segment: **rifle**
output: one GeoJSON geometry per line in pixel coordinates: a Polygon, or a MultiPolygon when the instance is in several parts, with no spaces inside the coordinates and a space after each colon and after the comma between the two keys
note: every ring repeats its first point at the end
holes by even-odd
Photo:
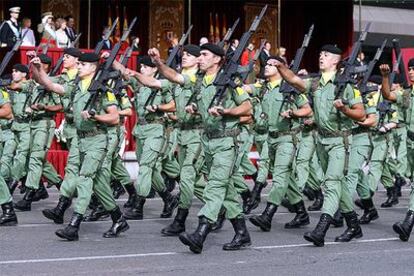
{"type": "MultiPolygon", "coordinates": [[[[356,60],[358,54],[361,50],[362,44],[365,40],[369,29],[371,25],[370,21],[365,28],[361,33],[358,39],[354,44],[352,48],[351,54],[347,60],[342,64],[344,65],[343,70],[338,70],[334,83],[336,87],[335,88],[335,100],[341,99],[344,104],[349,103],[343,99],[343,94],[347,85],[350,84],[356,84],[356,80],[352,77],[356,74],[354,64],[356,60]]],[[[339,116],[339,109],[337,112],[339,116]]]]}
{"type": "MultiPolygon", "coordinates": [[[[49,74],[49,76],[56,76],[61,67],[63,63],[64,54],[63,56],[62,54],[56,63],[55,67],[53,69],[49,74]]],[[[76,39],[71,43],[69,47],[71,48],[75,46],[78,42],[82,33],[79,33],[76,37],[76,39]]]]}
{"type": "MultiPolygon", "coordinates": [[[[122,78],[119,73],[118,76],[118,77],[115,82],[113,81],[111,81],[110,86],[114,88],[112,90],[115,95],[116,96],[121,95],[121,93],[122,89],[126,86],[122,79],[122,78]]],[[[131,56],[132,52],[132,47],[128,47],[125,51],[124,55],[121,56],[119,62],[122,64],[120,65],[126,66],[128,61],[131,56]]]]}
{"type": "Polygon", "coordinates": [[[242,70],[244,71],[240,72],[241,74],[241,78],[243,83],[245,82],[248,76],[253,70],[254,65],[258,59],[264,47],[266,41],[264,40],[263,39],[259,48],[256,52],[254,56],[249,62],[248,67],[247,65],[247,70],[242,70]]]}
{"type": "MultiPolygon", "coordinates": [[[[172,63],[176,57],[179,51],[182,47],[187,39],[193,27],[193,25],[190,25],[190,26],[185,34],[183,34],[178,44],[174,47],[169,56],[167,59],[166,64],[169,67],[171,67],[172,63]]],[[[145,103],[144,106],[148,106],[148,105],[152,104],[153,101],[157,93],[157,89],[156,91],[152,91],[145,103]]],[[[158,78],[158,72],[155,76],[155,78],[158,78]]]]}
{"type": "MultiPolygon", "coordinates": [[[[407,77],[404,60],[403,59],[402,54],[401,56],[401,60],[399,64],[398,69],[401,76],[402,74],[403,80],[403,81],[402,85],[404,89],[408,88],[410,86],[408,82],[407,77]]],[[[393,39],[392,42],[396,57],[398,57],[401,53],[401,48],[398,39],[393,39]]]]}
{"type": "Polygon", "coordinates": [[[248,31],[243,34],[240,40],[239,44],[231,58],[227,59],[222,67],[222,71],[217,77],[213,84],[214,84],[216,88],[216,92],[212,99],[208,108],[215,106],[222,106],[226,93],[228,88],[236,89],[240,83],[240,75],[238,72],[238,62],[251,37],[256,31],[266,11],[268,6],[266,5],[261,11],[259,15],[255,17],[248,31]]]}
{"type": "Polygon", "coordinates": [[[26,30],[21,38],[17,39],[13,47],[8,51],[3,59],[1,64],[0,67],[0,77],[4,72],[4,71],[10,61],[14,55],[18,50],[22,43],[23,39],[27,33],[29,31],[27,30],[26,30]]]}
{"type": "Polygon", "coordinates": [[[216,44],[223,49],[225,42],[231,41],[230,40],[231,38],[234,32],[234,31],[238,24],[240,19],[238,17],[237,19],[234,23],[232,27],[228,29],[225,35],[221,41],[216,44]]]}
{"type": "Polygon", "coordinates": [[[88,89],[90,96],[83,110],[87,110],[93,117],[96,113],[96,110],[94,109],[98,100],[99,94],[107,91],[108,89],[106,84],[111,78],[111,74],[110,69],[122,45],[122,43],[126,41],[137,19],[136,16],[130,24],[127,30],[123,34],[120,41],[117,42],[113,48],[110,55],[101,68],[96,72],[94,77],[88,89]]]}
{"type": "MultiPolygon", "coordinates": [[[[305,34],[304,39],[300,48],[297,49],[294,60],[290,64],[289,68],[293,73],[297,74],[299,70],[305,51],[308,46],[313,33],[314,28],[314,24],[312,24],[307,34],[305,34]]],[[[293,100],[292,97],[295,92],[296,94],[296,89],[293,87],[287,82],[282,80],[279,91],[281,93],[283,93],[284,97],[283,101],[281,105],[279,113],[281,112],[286,102],[290,102],[293,100]]]]}
{"type": "Polygon", "coordinates": [[[378,61],[387,43],[387,39],[385,39],[382,44],[380,48],[378,48],[376,53],[374,57],[369,63],[363,78],[361,82],[358,87],[361,93],[361,94],[365,104],[366,102],[366,98],[365,96],[371,92],[379,90],[377,85],[372,85],[368,86],[368,81],[376,64],[378,61]]]}
{"type": "Polygon", "coordinates": [[[79,33],[78,36],[77,34],[75,40],[70,43],[69,47],[76,47],[76,46],[79,41],[82,34],[83,33],[79,33]]]}

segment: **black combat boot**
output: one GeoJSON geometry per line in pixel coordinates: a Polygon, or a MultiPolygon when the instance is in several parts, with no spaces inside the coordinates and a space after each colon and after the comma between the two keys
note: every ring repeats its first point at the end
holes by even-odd
{"type": "Polygon", "coordinates": [[[185,232],[180,234],[179,237],[180,241],[185,245],[189,246],[189,248],[192,252],[197,254],[201,253],[203,248],[203,244],[210,230],[211,225],[207,218],[203,216],[202,216],[200,217],[199,218],[199,224],[197,228],[194,233],[190,234],[188,234],[185,232]]]}
{"type": "Polygon", "coordinates": [[[71,199],[64,196],[60,196],[59,199],[58,203],[56,207],[52,209],[46,209],[42,211],[43,215],[47,218],[54,221],[54,223],[59,224],[63,224],[65,211],[70,207],[71,203],[71,199]]]}
{"type": "Polygon", "coordinates": [[[40,183],[39,185],[39,189],[37,189],[35,195],[33,197],[32,202],[36,202],[41,200],[46,199],[50,196],[49,195],[43,183],[40,183]]]}
{"type": "Polygon", "coordinates": [[[136,195],[135,202],[135,204],[133,208],[126,210],[125,214],[124,215],[125,218],[131,220],[142,220],[143,218],[143,209],[146,199],[145,197],[142,197],[138,195],[136,195]]]}
{"type": "Polygon", "coordinates": [[[414,211],[410,210],[407,213],[405,218],[403,222],[398,222],[393,225],[393,230],[398,234],[401,241],[408,241],[414,224],[414,211]]]}
{"type": "Polygon", "coordinates": [[[17,180],[11,180],[8,184],[9,190],[11,195],[13,195],[13,194],[19,183],[19,181],[17,180]]]}
{"type": "Polygon", "coordinates": [[[317,225],[314,230],[310,232],[306,232],[304,235],[305,240],[311,242],[316,246],[320,247],[324,246],[324,239],[326,234],[333,219],[332,218],[329,214],[323,213],[322,213],[319,221],[317,225]]]}
{"type": "Polygon", "coordinates": [[[319,191],[315,191],[307,185],[304,186],[306,187],[304,187],[302,192],[303,194],[304,195],[311,201],[315,200],[316,194],[319,191]]]}
{"type": "Polygon", "coordinates": [[[255,184],[251,193],[251,196],[248,202],[247,207],[244,213],[247,214],[248,214],[253,210],[257,208],[260,202],[261,198],[261,192],[266,185],[265,183],[255,182],[255,184]]]}
{"type": "Polygon", "coordinates": [[[235,231],[235,235],[230,243],[227,243],[223,245],[223,250],[230,251],[238,250],[244,247],[250,246],[251,244],[251,240],[246,225],[245,220],[242,216],[242,218],[238,218],[230,219],[231,224],[232,223],[234,231],[235,231]]]}
{"type": "Polygon", "coordinates": [[[338,228],[339,228],[344,226],[344,218],[342,214],[339,210],[339,208],[334,215],[332,222],[333,227],[338,228]]]}
{"type": "Polygon", "coordinates": [[[355,238],[361,238],[363,235],[362,230],[359,224],[357,213],[354,211],[348,213],[344,213],[343,215],[346,221],[347,227],[347,228],[344,233],[339,236],[335,238],[335,242],[348,242],[355,238]]]}
{"type": "Polygon", "coordinates": [[[402,195],[401,190],[402,186],[405,186],[406,185],[406,181],[405,178],[398,175],[398,176],[395,177],[394,187],[396,187],[396,193],[397,197],[401,197],[402,195]]]}
{"type": "Polygon", "coordinates": [[[64,229],[60,229],[55,232],[56,235],[61,238],[70,241],[77,241],[79,238],[78,233],[81,222],[83,219],[83,215],[82,215],[78,213],[74,212],[71,219],[69,224],[64,229]]]}
{"type": "Polygon", "coordinates": [[[13,226],[17,225],[18,221],[17,222],[17,217],[14,211],[13,206],[13,202],[9,202],[1,205],[1,206],[3,213],[1,217],[0,215],[0,226],[13,226]]]}
{"type": "Polygon", "coordinates": [[[248,189],[244,191],[240,194],[240,195],[242,199],[242,208],[244,213],[246,213],[246,212],[248,208],[248,204],[251,197],[251,193],[249,189],[248,189]]]}
{"type": "Polygon", "coordinates": [[[135,200],[136,196],[136,190],[133,183],[130,183],[124,187],[128,194],[128,199],[126,203],[124,204],[124,208],[132,208],[134,205],[135,200]]]}
{"type": "Polygon", "coordinates": [[[19,186],[20,192],[20,194],[25,194],[26,192],[26,185],[27,175],[23,177],[20,180],[21,185],[19,186]]]}
{"type": "Polygon", "coordinates": [[[217,221],[211,224],[210,230],[211,232],[215,232],[221,229],[223,226],[226,219],[225,217],[226,213],[226,209],[223,207],[222,206],[218,215],[217,221]]]}
{"type": "Polygon", "coordinates": [[[111,184],[111,186],[113,194],[114,199],[120,199],[118,198],[124,194],[125,194],[125,190],[121,183],[117,180],[113,180],[111,184]]]}
{"type": "Polygon", "coordinates": [[[258,216],[253,216],[249,218],[250,222],[256,226],[260,227],[262,231],[268,232],[271,228],[271,225],[272,219],[274,215],[277,210],[278,206],[274,204],[268,202],[266,207],[262,214],[258,216]]]}
{"type": "Polygon", "coordinates": [[[387,200],[383,203],[381,205],[382,208],[388,208],[399,203],[398,197],[397,195],[397,191],[396,187],[391,187],[387,188],[387,200]]]}
{"type": "Polygon", "coordinates": [[[31,209],[31,204],[34,196],[36,192],[36,190],[30,188],[26,188],[26,192],[22,200],[18,201],[15,205],[14,208],[20,211],[30,211],[31,209]]]}
{"type": "Polygon", "coordinates": [[[291,213],[295,213],[296,211],[295,206],[292,205],[286,197],[282,199],[281,204],[284,207],[291,213]]]}
{"type": "Polygon", "coordinates": [[[169,225],[161,230],[161,233],[166,236],[178,236],[180,233],[185,232],[185,222],[188,215],[189,211],[188,209],[178,208],[177,213],[175,217],[173,222],[169,225]]]}
{"type": "Polygon", "coordinates": [[[296,215],[293,220],[285,224],[285,226],[284,226],[286,229],[299,228],[302,226],[308,225],[310,223],[309,216],[309,215],[306,210],[303,200],[301,200],[301,201],[294,205],[293,205],[296,211],[296,215]]]}
{"type": "Polygon", "coordinates": [[[378,213],[375,207],[374,206],[372,198],[368,198],[370,199],[361,199],[361,202],[363,206],[364,212],[362,216],[359,220],[359,223],[362,224],[368,224],[373,220],[375,220],[379,218],[378,213]]]}
{"type": "Polygon", "coordinates": [[[171,194],[168,190],[163,190],[165,191],[159,192],[159,194],[162,199],[164,203],[163,211],[162,212],[160,216],[162,218],[170,218],[172,215],[174,210],[178,205],[179,201],[178,197],[171,194]]]}
{"type": "Polygon", "coordinates": [[[91,222],[105,219],[105,218],[109,217],[110,213],[107,211],[105,209],[102,204],[99,204],[96,208],[96,209],[91,210],[90,214],[85,217],[84,216],[84,221],[87,222],[91,222]]]}
{"type": "Polygon", "coordinates": [[[315,200],[313,204],[312,205],[308,207],[308,211],[318,211],[322,209],[324,197],[321,189],[319,189],[319,190],[315,192],[315,200]]]}
{"type": "Polygon", "coordinates": [[[127,231],[129,228],[129,226],[126,220],[123,216],[118,205],[115,209],[109,212],[111,216],[113,223],[110,229],[106,232],[103,235],[104,238],[113,238],[117,237],[120,233],[127,231]]]}

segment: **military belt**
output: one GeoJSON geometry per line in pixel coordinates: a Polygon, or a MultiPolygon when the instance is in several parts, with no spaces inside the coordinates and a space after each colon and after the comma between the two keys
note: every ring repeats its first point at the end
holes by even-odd
{"type": "Polygon", "coordinates": [[[278,138],[284,136],[291,135],[295,135],[299,133],[303,129],[300,127],[299,127],[286,131],[269,131],[269,136],[272,138],[278,138]]]}
{"type": "Polygon", "coordinates": [[[200,123],[179,123],[178,126],[180,130],[187,130],[198,129],[202,129],[203,127],[204,126],[200,123]]]}
{"type": "Polygon", "coordinates": [[[49,120],[52,119],[49,115],[36,115],[38,116],[34,116],[30,119],[33,121],[49,120]]]}
{"type": "Polygon", "coordinates": [[[230,129],[232,130],[228,130],[220,131],[219,130],[213,131],[205,131],[205,135],[210,139],[215,139],[227,137],[235,137],[239,135],[240,134],[240,130],[238,129],[230,129]]]}
{"type": "Polygon", "coordinates": [[[268,130],[264,128],[254,128],[254,130],[257,134],[262,135],[268,133],[268,130]]]}
{"type": "Polygon", "coordinates": [[[72,117],[65,117],[65,119],[66,123],[71,124],[75,123],[74,122],[74,118],[72,117]]]}
{"type": "Polygon", "coordinates": [[[27,118],[19,117],[14,117],[16,118],[12,119],[18,123],[28,123],[30,122],[30,118],[26,117],[27,118]]]}
{"type": "Polygon", "coordinates": [[[1,125],[1,130],[6,130],[11,129],[12,123],[10,122],[6,123],[8,124],[1,125]]]}
{"type": "Polygon", "coordinates": [[[105,134],[107,133],[106,130],[100,129],[94,129],[96,130],[86,131],[79,131],[78,129],[77,133],[79,137],[79,138],[83,138],[92,137],[101,134],[105,134]]]}
{"type": "Polygon", "coordinates": [[[398,123],[396,128],[402,128],[406,127],[406,124],[404,123],[398,123]]]}
{"type": "Polygon", "coordinates": [[[354,135],[355,135],[363,133],[367,133],[371,132],[371,129],[370,128],[362,127],[356,127],[358,128],[353,128],[351,131],[353,136],[354,135]]]}
{"type": "Polygon", "coordinates": [[[302,131],[303,132],[309,133],[313,131],[315,128],[315,126],[313,125],[304,125],[302,131]]]}
{"type": "Polygon", "coordinates": [[[165,122],[165,120],[163,119],[154,119],[148,120],[144,118],[139,118],[137,122],[139,125],[156,124],[164,124],[165,122]]]}
{"type": "Polygon", "coordinates": [[[407,137],[411,140],[414,141],[414,132],[413,131],[409,131],[408,129],[407,133],[407,137]]]}
{"type": "Polygon", "coordinates": [[[348,136],[352,134],[351,131],[347,130],[341,131],[327,131],[322,129],[318,129],[318,133],[321,137],[325,138],[340,137],[344,137],[348,136]]]}

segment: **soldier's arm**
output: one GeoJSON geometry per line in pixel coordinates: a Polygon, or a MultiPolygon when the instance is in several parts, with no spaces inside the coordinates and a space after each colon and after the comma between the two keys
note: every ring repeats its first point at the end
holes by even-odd
{"type": "Polygon", "coordinates": [[[54,112],[59,112],[63,110],[63,106],[61,105],[46,105],[45,107],[44,105],[44,109],[45,111],[54,112]]]}
{"type": "Polygon", "coordinates": [[[165,104],[157,105],[156,104],[156,109],[155,111],[170,112],[175,112],[176,110],[175,101],[171,100],[171,101],[165,104]]]}
{"type": "Polygon", "coordinates": [[[247,100],[245,101],[239,105],[233,108],[227,109],[223,109],[222,112],[223,115],[238,117],[246,116],[250,116],[252,112],[252,106],[250,100],[247,100]]]}
{"type": "Polygon", "coordinates": [[[382,76],[382,83],[381,92],[383,96],[385,99],[390,101],[395,102],[397,101],[397,96],[393,91],[392,93],[390,88],[391,86],[389,82],[389,77],[390,69],[388,65],[389,64],[382,64],[381,66],[380,64],[380,69],[382,76]]]}
{"type": "Polygon", "coordinates": [[[280,74],[281,74],[282,78],[299,91],[303,93],[306,91],[306,85],[305,81],[293,73],[287,66],[282,63],[278,61],[276,61],[276,65],[280,74]]]}
{"type": "Polygon", "coordinates": [[[11,104],[7,102],[0,106],[0,118],[7,119],[12,119],[13,115],[12,114],[11,104]]]}
{"type": "Polygon", "coordinates": [[[308,117],[312,115],[312,111],[311,106],[307,103],[295,110],[292,110],[291,113],[293,117],[301,118],[304,117],[308,117]]]}
{"type": "Polygon", "coordinates": [[[146,76],[138,72],[133,72],[132,75],[134,77],[143,85],[152,88],[157,89],[161,89],[161,81],[157,79],[153,78],[155,77],[146,76]]]}
{"type": "Polygon", "coordinates": [[[169,67],[162,62],[160,57],[159,52],[156,48],[153,48],[148,51],[149,55],[157,67],[159,71],[164,77],[172,82],[176,83],[180,85],[184,85],[185,84],[185,80],[183,76],[175,71],[175,70],[169,67]]]}
{"type": "Polygon", "coordinates": [[[358,122],[357,123],[362,126],[367,127],[372,127],[376,126],[377,122],[377,118],[376,114],[368,114],[365,120],[358,122]]]}
{"type": "Polygon", "coordinates": [[[32,69],[33,75],[36,82],[43,86],[47,90],[53,92],[62,96],[65,94],[65,90],[63,86],[57,83],[53,83],[50,79],[46,72],[43,69],[41,65],[40,60],[37,56],[30,61],[33,64],[32,69]]]}
{"type": "Polygon", "coordinates": [[[104,114],[96,114],[93,118],[97,121],[107,125],[117,125],[119,122],[119,114],[116,105],[112,105],[110,106],[109,106],[105,109],[106,113],[104,114]]]}
{"type": "Polygon", "coordinates": [[[131,108],[125,108],[127,109],[119,110],[118,112],[120,116],[132,116],[133,112],[131,108]]]}

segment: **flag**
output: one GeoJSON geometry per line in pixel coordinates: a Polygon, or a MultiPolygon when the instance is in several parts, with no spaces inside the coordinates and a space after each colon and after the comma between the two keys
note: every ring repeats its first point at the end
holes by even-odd
{"type": "Polygon", "coordinates": [[[222,32],[223,39],[224,37],[227,32],[227,23],[226,16],[224,13],[223,17],[223,21],[222,32]]]}
{"type": "Polygon", "coordinates": [[[219,18],[217,13],[216,12],[215,19],[215,43],[218,43],[220,40],[220,33],[219,18]]]}
{"type": "Polygon", "coordinates": [[[210,25],[209,38],[210,42],[213,42],[214,40],[214,27],[213,22],[212,13],[210,13],[210,25]]]}
{"type": "MultiPolygon", "coordinates": [[[[109,4],[108,7],[108,20],[107,27],[110,28],[111,28],[112,24],[112,19],[111,8],[109,4]]],[[[112,43],[113,43],[113,39],[111,35],[109,39],[111,42],[112,43]]]]}
{"type": "MultiPolygon", "coordinates": [[[[115,31],[114,42],[115,43],[116,43],[120,40],[121,36],[121,32],[120,21],[118,20],[115,31]]],[[[121,17],[119,15],[119,8],[117,4],[116,7],[116,16],[117,18],[121,17]]]]}

